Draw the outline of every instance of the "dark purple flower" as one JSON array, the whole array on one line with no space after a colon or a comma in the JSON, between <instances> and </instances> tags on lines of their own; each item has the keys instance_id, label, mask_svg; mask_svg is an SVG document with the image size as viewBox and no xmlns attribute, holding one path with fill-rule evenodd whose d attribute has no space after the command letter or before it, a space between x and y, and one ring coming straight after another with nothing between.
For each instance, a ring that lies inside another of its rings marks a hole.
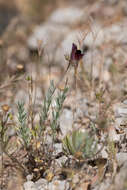
<instances>
[{"instance_id":1,"label":"dark purple flower","mask_svg":"<svg viewBox=\"0 0 127 190\"><path fill-rule=\"evenodd\" d=\"M85 55L80 51L82 50L78 50L76 45L73 43L72 45L72 49L70 59L70 61L74 62L74 61L78 62L81 58L82 60L82 57Z\"/></svg>"},{"instance_id":2,"label":"dark purple flower","mask_svg":"<svg viewBox=\"0 0 127 190\"><path fill-rule=\"evenodd\" d=\"M66 73L70 67L70 65L73 65L76 69L78 67L78 63L82 58L84 55L84 53L80 52L82 51L77 49L77 44L76 46L73 42L72 47L71 54L69 59L68 60L69 62L67 68L65 72Z\"/></svg>"}]
</instances>

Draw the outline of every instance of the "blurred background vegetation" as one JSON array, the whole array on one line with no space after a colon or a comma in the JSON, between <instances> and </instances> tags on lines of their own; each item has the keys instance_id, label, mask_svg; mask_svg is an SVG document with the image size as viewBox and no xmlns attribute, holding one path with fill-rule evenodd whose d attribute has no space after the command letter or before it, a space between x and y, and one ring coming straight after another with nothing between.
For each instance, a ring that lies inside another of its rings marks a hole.
<instances>
[{"instance_id":1,"label":"blurred background vegetation","mask_svg":"<svg viewBox=\"0 0 127 190\"><path fill-rule=\"evenodd\" d=\"M0 35L1 35L6 27L9 23L12 18L21 14L22 18L28 18L34 22L36 22L38 23L43 21L51 14L53 10L59 7L63 7L68 5L70 4L72 5L77 4L82 6L82 4L87 3L93 3L97 1L97 0L77 0L79 1L75 0L10 0L0 0Z\"/></svg>"}]
</instances>

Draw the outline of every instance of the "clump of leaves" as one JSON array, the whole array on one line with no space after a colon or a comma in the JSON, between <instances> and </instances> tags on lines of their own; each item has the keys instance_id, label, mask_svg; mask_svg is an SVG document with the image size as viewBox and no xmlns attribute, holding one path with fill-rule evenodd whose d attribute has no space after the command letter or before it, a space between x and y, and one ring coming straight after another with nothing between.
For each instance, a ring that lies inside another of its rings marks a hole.
<instances>
[{"instance_id":1,"label":"clump of leaves","mask_svg":"<svg viewBox=\"0 0 127 190\"><path fill-rule=\"evenodd\" d=\"M18 169L20 170L18 171L24 172L24 167L22 165L14 155L13 157L14 150L17 142L14 142L12 139L14 135L15 137L15 132L14 130L14 134L9 135L10 128L11 130L14 124L13 119L13 115L11 114L10 107L7 105L3 105L0 114L0 142L1 158L1 172L0 176L2 179L1 178L1 183L0 185L2 189L6 186L5 179L3 178L3 174L5 170L6 169L5 164L6 163L4 158L8 157L10 161L11 161L16 164L13 166ZM12 152L12 148L13 146L13 150Z\"/></svg>"},{"instance_id":2,"label":"clump of leaves","mask_svg":"<svg viewBox=\"0 0 127 190\"><path fill-rule=\"evenodd\" d=\"M27 148L29 145L31 137L31 132L29 126L28 128L27 117L27 112L25 111L24 104L23 102L18 102L17 108L18 106L18 121L19 123L18 128L17 132L18 130L18 136L21 137L21 138L23 142L25 147Z\"/></svg>"},{"instance_id":3,"label":"clump of leaves","mask_svg":"<svg viewBox=\"0 0 127 190\"><path fill-rule=\"evenodd\" d=\"M27 110L25 110L25 107L23 102L18 102L17 109L18 107L18 118L17 131L17 135L20 139L21 141L22 147L26 153L27 157L27 159L26 163L23 163L29 173L34 173L34 179L36 180L37 178L42 176L46 169L47 171L48 167L50 167L51 162L53 158L52 154L53 150L48 151L48 148L52 149L51 148L51 147L52 146L48 147L46 140L46 136L50 133L48 132L51 131L51 136L53 141L54 141L57 135L58 130L59 126L59 119L63 106L64 101L67 95L68 88L66 84L63 90L59 90L56 96L56 98L54 97L55 95L54 94L56 90L56 86L54 84L52 80L49 87L49 88L44 98L40 113L40 119L39 123L35 123L33 122L31 126L28 120L30 112ZM50 119L49 114L50 110L52 114L52 116ZM52 106L54 102L55 99L55 106L54 107ZM48 119L48 126L46 122ZM34 116L32 117L35 117L35 113Z\"/></svg>"},{"instance_id":4,"label":"clump of leaves","mask_svg":"<svg viewBox=\"0 0 127 190\"><path fill-rule=\"evenodd\" d=\"M51 126L50 124L52 131L53 134L54 136L59 127L59 119L63 105L65 99L67 95L68 89L68 88L66 85L64 89L62 90L64 91L59 91L56 98L55 102L56 106L55 107L52 111L52 117Z\"/></svg>"},{"instance_id":5,"label":"clump of leaves","mask_svg":"<svg viewBox=\"0 0 127 190\"><path fill-rule=\"evenodd\" d=\"M83 132L79 130L76 130L72 132L73 133L68 135L64 138L63 143L63 148L67 154L68 154L72 155L78 159L88 159L92 157L96 154L97 150L97 141L96 141L94 136L92 136L87 132Z\"/></svg>"},{"instance_id":6,"label":"clump of leaves","mask_svg":"<svg viewBox=\"0 0 127 190\"><path fill-rule=\"evenodd\" d=\"M53 94L55 93L56 87L55 88L54 84L52 80L50 83L50 86L48 90L46 95L45 96L41 110L40 117L40 129L43 130L45 129L45 122L48 117L48 113L52 102Z\"/></svg>"}]
</instances>

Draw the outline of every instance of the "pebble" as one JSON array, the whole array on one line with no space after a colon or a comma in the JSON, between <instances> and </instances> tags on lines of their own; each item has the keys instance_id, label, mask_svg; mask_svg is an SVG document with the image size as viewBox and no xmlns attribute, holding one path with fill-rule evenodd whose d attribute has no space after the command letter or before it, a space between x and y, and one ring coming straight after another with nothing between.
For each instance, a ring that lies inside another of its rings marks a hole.
<instances>
[{"instance_id":1,"label":"pebble","mask_svg":"<svg viewBox=\"0 0 127 190\"><path fill-rule=\"evenodd\" d=\"M24 190L37 190L35 186L34 182L30 181L28 181L24 183Z\"/></svg>"},{"instance_id":2,"label":"pebble","mask_svg":"<svg viewBox=\"0 0 127 190\"><path fill-rule=\"evenodd\" d=\"M41 179L43 178L39 179L36 183L35 181L35 186L37 190L44 190L48 189L48 183L46 179Z\"/></svg>"},{"instance_id":3,"label":"pebble","mask_svg":"<svg viewBox=\"0 0 127 190\"><path fill-rule=\"evenodd\" d=\"M122 166L126 161L127 163L127 153L125 152L120 152L116 154L116 158L119 166Z\"/></svg>"},{"instance_id":4,"label":"pebble","mask_svg":"<svg viewBox=\"0 0 127 190\"><path fill-rule=\"evenodd\" d=\"M69 186L69 184L66 180L62 181L58 180L56 180L52 181L50 184L49 182L48 189L49 190L68 190Z\"/></svg>"},{"instance_id":5,"label":"pebble","mask_svg":"<svg viewBox=\"0 0 127 190\"><path fill-rule=\"evenodd\" d=\"M71 25L78 22L79 21L81 21L81 19L84 19L85 14L84 10L79 8L73 7L68 7L64 8L60 8L53 12L49 18L48 20L51 22L59 24L71 24Z\"/></svg>"}]
</instances>

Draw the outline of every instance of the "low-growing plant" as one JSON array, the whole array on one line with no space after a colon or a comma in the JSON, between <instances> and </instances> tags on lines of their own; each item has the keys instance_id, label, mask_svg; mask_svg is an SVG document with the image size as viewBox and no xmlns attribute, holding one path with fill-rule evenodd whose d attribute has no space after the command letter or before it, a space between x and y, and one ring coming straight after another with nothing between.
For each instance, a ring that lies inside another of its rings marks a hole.
<instances>
[{"instance_id":1,"label":"low-growing plant","mask_svg":"<svg viewBox=\"0 0 127 190\"><path fill-rule=\"evenodd\" d=\"M72 132L73 133L68 135L64 138L63 143L63 148L67 154L68 154L72 155L78 159L87 159L91 158L96 154L97 150L97 141L96 141L94 136L92 136L87 132L83 132L79 130L76 130Z\"/></svg>"},{"instance_id":2,"label":"low-growing plant","mask_svg":"<svg viewBox=\"0 0 127 190\"><path fill-rule=\"evenodd\" d=\"M20 171L24 173L25 169L21 163L19 162L17 158L13 156L13 152L15 151L10 151L10 146L12 150L12 146L16 145L16 141L15 144L11 140L14 135L15 137L15 132L12 133L14 133L13 135L9 135L10 126L12 128L14 126L13 117L12 113L10 111L10 107L7 105L3 105L2 108L0 115L0 144L1 160L1 178L2 178L1 181L1 189L3 189L4 183L4 181L2 177L3 175L5 167L4 169L4 165L5 165L4 157L8 157L14 164L14 167ZM14 146L13 148L15 148Z\"/></svg>"},{"instance_id":3,"label":"low-growing plant","mask_svg":"<svg viewBox=\"0 0 127 190\"><path fill-rule=\"evenodd\" d=\"M36 180L43 175L44 172L50 167L51 163L54 158L53 154L53 150L50 149L52 145L48 146L46 136L50 130L50 133L52 138L52 142L54 142L56 136L58 131L59 125L59 119L63 106L64 101L67 95L68 88L66 82L64 89L62 90L57 89L52 80L49 87L49 88L45 96L40 112L40 119L38 124L31 117L31 109L29 108L34 108L32 99L26 110L24 101L19 101L17 105L17 111L18 109L17 118L17 123L12 119L13 117L9 111L9 106L5 105L2 108L0 116L0 147L2 154L2 171L4 168L3 153L14 163L16 168L20 169L23 174L28 175L29 173L33 173L33 180ZM8 131L10 124L14 131L14 140L8 135ZM19 157L15 157L23 151L23 157L22 154L19 162ZM35 114L34 109L32 109L32 117L35 118ZM55 97L56 88L58 92ZM13 148L14 142L15 144L15 148ZM46 122L48 119L48 126ZM49 114L51 110L51 114ZM3 186L1 183L1 187ZM12 147L11 145L12 142ZM25 155L25 160L24 158Z\"/></svg>"},{"instance_id":4,"label":"low-growing plant","mask_svg":"<svg viewBox=\"0 0 127 190\"><path fill-rule=\"evenodd\" d=\"M16 129L17 129L17 135L20 140L22 148L23 148L26 153L27 157L27 161L24 164L28 173L33 173L35 174L34 178L36 179L41 176L48 167L50 167L50 164L53 158L52 153L54 151L47 151L48 147L46 147L46 137L47 131L51 130L51 136L53 141L52 142L54 141L57 135L59 123L59 119L63 106L64 101L67 95L68 88L67 86L67 82L63 90L58 90L58 92L55 99L54 95L56 88L53 81L51 81L48 91L45 96L41 109L40 114L40 118L39 123L34 123L31 125L28 120L29 116L28 114L30 113L29 111L25 110L25 106L23 102L18 102L17 106L18 110L18 121ZM50 119L51 114L49 114L49 113L51 109L52 116ZM49 121L48 126L46 123L47 119ZM53 108L53 103L55 100L55 105Z\"/></svg>"},{"instance_id":5,"label":"low-growing plant","mask_svg":"<svg viewBox=\"0 0 127 190\"><path fill-rule=\"evenodd\" d=\"M59 119L62 109L64 101L67 95L68 88L65 84L65 89L64 87L63 91L59 91L55 100L55 105L56 105L54 109L52 111L52 120L50 126L51 127L53 136L55 137L55 135L59 127Z\"/></svg>"}]
</instances>

